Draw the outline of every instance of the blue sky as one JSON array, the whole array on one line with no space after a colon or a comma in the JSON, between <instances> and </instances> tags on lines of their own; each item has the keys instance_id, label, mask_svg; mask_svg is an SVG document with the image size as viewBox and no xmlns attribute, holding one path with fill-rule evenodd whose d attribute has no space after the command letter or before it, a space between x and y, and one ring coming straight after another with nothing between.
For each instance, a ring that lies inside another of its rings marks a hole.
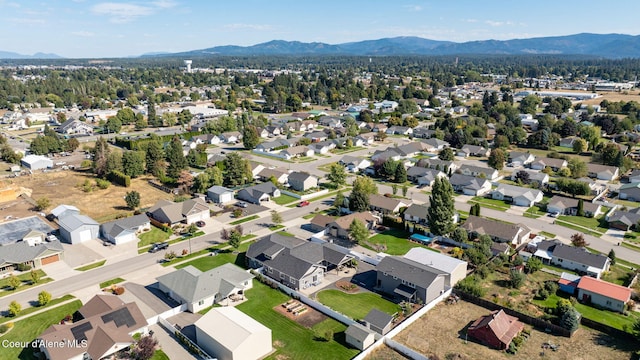
<instances>
[{"instance_id":1,"label":"blue sky","mask_svg":"<svg viewBox=\"0 0 640 360\"><path fill-rule=\"evenodd\" d=\"M175 52L206 48L221 45L251 45L276 39L310 42L315 41L333 44L347 42L401 36L417 36L430 39L460 42L472 40L505 39L575 34L580 32L638 34L637 15L640 11L640 2L636 0L618 0L609 4L593 1L556 0L516 1L486 0L413 1L351 0L245 0L239 1L215 0L102 1L98 0L0 0L0 51L10 51L29 55L38 52L55 53L68 58L114 57L132 56L150 52Z\"/></svg>"}]
</instances>

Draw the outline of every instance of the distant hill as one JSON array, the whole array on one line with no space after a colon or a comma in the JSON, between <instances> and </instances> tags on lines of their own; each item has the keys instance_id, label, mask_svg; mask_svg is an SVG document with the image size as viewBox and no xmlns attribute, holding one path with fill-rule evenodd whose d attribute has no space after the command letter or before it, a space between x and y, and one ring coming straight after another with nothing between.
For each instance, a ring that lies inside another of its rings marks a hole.
<instances>
[{"instance_id":1,"label":"distant hill","mask_svg":"<svg viewBox=\"0 0 640 360\"><path fill-rule=\"evenodd\" d=\"M39 52L32 55L25 55L12 52L0 51L0 59L61 59L64 58L56 54L41 53Z\"/></svg>"},{"instance_id":2,"label":"distant hill","mask_svg":"<svg viewBox=\"0 0 640 360\"><path fill-rule=\"evenodd\" d=\"M583 55L607 58L640 58L640 36L636 36L620 34L597 34L583 33L574 35L506 40L487 40L458 43L447 41L438 41L415 37L398 37L337 44L329 44L316 42L310 43L291 41L275 40L250 46L238 46L230 45L170 54L170 56L203 56L215 54L222 55L375 55L383 56L398 55L446 55L469 54L498 54L511 55L534 54ZM169 56L169 54L163 54L158 56Z\"/></svg>"}]
</instances>

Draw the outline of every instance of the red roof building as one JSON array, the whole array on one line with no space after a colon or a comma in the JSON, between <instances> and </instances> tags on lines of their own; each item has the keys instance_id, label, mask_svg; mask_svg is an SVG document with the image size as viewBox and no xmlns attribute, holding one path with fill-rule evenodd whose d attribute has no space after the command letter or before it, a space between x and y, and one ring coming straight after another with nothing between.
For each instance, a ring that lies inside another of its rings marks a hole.
<instances>
[{"instance_id":1,"label":"red roof building","mask_svg":"<svg viewBox=\"0 0 640 360\"><path fill-rule=\"evenodd\" d=\"M467 333L469 336L485 344L498 349L506 349L514 338L524 329L524 324L520 322L517 318L506 314L503 310L496 310L485 316L478 319L468 328Z\"/></svg>"},{"instance_id":2,"label":"red roof building","mask_svg":"<svg viewBox=\"0 0 640 360\"><path fill-rule=\"evenodd\" d=\"M631 299L631 289L626 287L611 283L598 279L587 276L582 276L577 286L578 292L578 300L586 303L595 304L614 311L623 312L626 304Z\"/></svg>"}]
</instances>

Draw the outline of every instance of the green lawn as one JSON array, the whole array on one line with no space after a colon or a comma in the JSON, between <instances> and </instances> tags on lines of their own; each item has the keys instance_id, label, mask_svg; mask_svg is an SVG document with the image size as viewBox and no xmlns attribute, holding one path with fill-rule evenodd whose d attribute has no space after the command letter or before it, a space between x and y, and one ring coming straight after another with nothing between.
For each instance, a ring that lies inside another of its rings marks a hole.
<instances>
[{"instance_id":1,"label":"green lawn","mask_svg":"<svg viewBox=\"0 0 640 360\"><path fill-rule=\"evenodd\" d=\"M283 194L278 197L272 198L273 201L277 203L276 204L280 205L284 205L289 204L293 202L299 201L300 199L294 197L289 195Z\"/></svg>"},{"instance_id":2,"label":"green lawn","mask_svg":"<svg viewBox=\"0 0 640 360\"><path fill-rule=\"evenodd\" d=\"M18 316L22 316L27 315L36 311L42 310L42 309L54 307L54 306L63 302L74 298L74 296L69 294L62 297L55 299L53 299L48 303L44 306L33 306L24 308L19 314ZM4 323L12 320L13 318L9 316L0 316L0 323Z\"/></svg>"},{"instance_id":3,"label":"green lawn","mask_svg":"<svg viewBox=\"0 0 640 360\"><path fill-rule=\"evenodd\" d=\"M368 292L353 294L348 294L339 290L330 289L321 291L317 295L317 299L323 304L354 319L358 320L362 319L374 308L391 315L396 314L399 310L399 305L384 299L379 295L374 293Z\"/></svg>"},{"instance_id":4,"label":"green lawn","mask_svg":"<svg viewBox=\"0 0 640 360\"><path fill-rule=\"evenodd\" d=\"M150 359L151 360L170 360L170 359L166 353L164 353L161 349L157 349L154 354Z\"/></svg>"},{"instance_id":5,"label":"green lawn","mask_svg":"<svg viewBox=\"0 0 640 360\"><path fill-rule=\"evenodd\" d=\"M285 226L281 224L277 224L279 225L273 225L269 227L269 230L272 231L276 231L280 229L283 229Z\"/></svg>"},{"instance_id":6,"label":"green lawn","mask_svg":"<svg viewBox=\"0 0 640 360\"><path fill-rule=\"evenodd\" d=\"M0 297L8 295L13 293L17 291L22 291L37 285L47 283L54 280L45 276L47 276L45 272L41 270L35 270L41 276L37 284L32 283L30 271L16 276L21 280L21 285L15 290L10 287L9 282L9 278L0 279Z\"/></svg>"},{"instance_id":7,"label":"green lawn","mask_svg":"<svg viewBox=\"0 0 640 360\"><path fill-rule=\"evenodd\" d=\"M534 205L528 209L527 209L523 215L526 217L533 218L538 218L543 216L547 214L545 213L547 212L541 211L540 207Z\"/></svg>"},{"instance_id":8,"label":"green lawn","mask_svg":"<svg viewBox=\"0 0 640 360\"><path fill-rule=\"evenodd\" d=\"M556 224L581 232L589 234L598 237L602 236L608 229L604 227L600 227L600 223L597 219L574 216L560 215L555 221Z\"/></svg>"},{"instance_id":9,"label":"green lawn","mask_svg":"<svg viewBox=\"0 0 640 360\"><path fill-rule=\"evenodd\" d=\"M640 253L640 246L630 244L630 243L624 241L619 244L622 246L628 248L635 251L639 251Z\"/></svg>"},{"instance_id":10,"label":"green lawn","mask_svg":"<svg viewBox=\"0 0 640 360\"><path fill-rule=\"evenodd\" d=\"M246 268L245 259L245 253L249 246L253 242L247 242L241 244L236 252L230 249L222 250L215 256L203 256L190 261L181 263L175 266L178 269L191 265L204 272L227 263L233 263L243 268Z\"/></svg>"},{"instance_id":11,"label":"green lawn","mask_svg":"<svg viewBox=\"0 0 640 360\"><path fill-rule=\"evenodd\" d=\"M545 236L547 238L555 238L556 236L556 234L551 233L543 231L541 231L537 234L543 236Z\"/></svg>"},{"instance_id":12,"label":"green lawn","mask_svg":"<svg viewBox=\"0 0 640 360\"><path fill-rule=\"evenodd\" d=\"M411 234L405 232L401 230L392 229L379 234L378 234L368 239L364 243L360 244L364 247L374 251L378 251L373 246L377 245L386 246L386 250L385 253L392 255L404 255L412 248L419 247L428 248L426 246L416 242L408 240L408 239Z\"/></svg>"},{"instance_id":13,"label":"green lawn","mask_svg":"<svg viewBox=\"0 0 640 360\"><path fill-rule=\"evenodd\" d=\"M139 235L138 248L150 245L153 243L166 241L170 236L170 234L152 225L151 230L150 230Z\"/></svg>"},{"instance_id":14,"label":"green lawn","mask_svg":"<svg viewBox=\"0 0 640 360\"><path fill-rule=\"evenodd\" d=\"M102 289L112 285L120 283L125 281L125 280L119 277L100 283L99 286Z\"/></svg>"},{"instance_id":15,"label":"green lawn","mask_svg":"<svg viewBox=\"0 0 640 360\"><path fill-rule=\"evenodd\" d=\"M250 221L260 218L259 217L258 215L253 215L248 217L247 217L231 222L230 225L237 225Z\"/></svg>"},{"instance_id":16,"label":"green lawn","mask_svg":"<svg viewBox=\"0 0 640 360\"><path fill-rule=\"evenodd\" d=\"M322 329L331 328L334 332L334 340L326 342L314 340L314 331L304 327L297 323L276 312L273 308L280 305L290 299L288 296L255 280L252 288L246 292L247 301L235 307L242 311L272 330L272 335L275 351L266 359L295 359L316 360L333 359L337 360L344 359L350 359L358 354L358 350L346 346L344 342L346 326L339 323L323 322L315 325Z\"/></svg>"},{"instance_id":17,"label":"green lawn","mask_svg":"<svg viewBox=\"0 0 640 360\"><path fill-rule=\"evenodd\" d=\"M330 150L331 153L336 154L343 154L353 152L364 149L363 147L350 147L352 148L342 149L338 149L338 148Z\"/></svg>"},{"instance_id":18,"label":"green lawn","mask_svg":"<svg viewBox=\"0 0 640 360\"><path fill-rule=\"evenodd\" d=\"M610 272L605 273L601 280L603 280L623 286L627 286L629 283L633 274L630 269L617 264L610 266Z\"/></svg>"},{"instance_id":19,"label":"green lawn","mask_svg":"<svg viewBox=\"0 0 640 360\"><path fill-rule=\"evenodd\" d=\"M86 271L103 266L105 264L106 260L103 260L101 261L87 265L74 269L74 270L81 271Z\"/></svg>"},{"instance_id":20,"label":"green lawn","mask_svg":"<svg viewBox=\"0 0 640 360\"><path fill-rule=\"evenodd\" d=\"M2 337L2 341L15 342L31 342L50 326L57 323L67 315L71 315L82 306L81 302L78 300L52 309L17 322L14 324L14 328L8 333ZM21 347L3 347L0 353L2 359L36 359L31 348L24 349Z\"/></svg>"},{"instance_id":21,"label":"green lawn","mask_svg":"<svg viewBox=\"0 0 640 360\"><path fill-rule=\"evenodd\" d=\"M501 200L492 199L481 197L474 197L467 202L471 204L479 203L481 207L484 207L500 211L505 211L509 209L510 205Z\"/></svg>"},{"instance_id":22,"label":"green lawn","mask_svg":"<svg viewBox=\"0 0 640 360\"><path fill-rule=\"evenodd\" d=\"M576 303L575 307L577 311L581 313L583 317L605 324L623 331L625 325L632 326L636 319L640 318L640 313L632 312L630 316L626 316L620 313L604 310L600 310L584 304ZM555 308L561 296L557 295L553 295L544 301L540 300L533 300L533 303L539 306L549 308ZM565 297L563 293L561 297Z\"/></svg>"}]
</instances>

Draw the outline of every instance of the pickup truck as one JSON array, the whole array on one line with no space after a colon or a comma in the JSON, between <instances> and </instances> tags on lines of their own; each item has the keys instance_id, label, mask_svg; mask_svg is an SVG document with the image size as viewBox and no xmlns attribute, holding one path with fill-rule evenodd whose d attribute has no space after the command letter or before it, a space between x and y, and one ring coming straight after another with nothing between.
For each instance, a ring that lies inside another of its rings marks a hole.
<instances>
[{"instance_id":1,"label":"pickup truck","mask_svg":"<svg viewBox=\"0 0 640 360\"><path fill-rule=\"evenodd\" d=\"M161 243L154 243L150 249L149 250L150 253L154 253L158 251L166 249L169 247L169 243L167 242L163 242Z\"/></svg>"}]
</instances>

